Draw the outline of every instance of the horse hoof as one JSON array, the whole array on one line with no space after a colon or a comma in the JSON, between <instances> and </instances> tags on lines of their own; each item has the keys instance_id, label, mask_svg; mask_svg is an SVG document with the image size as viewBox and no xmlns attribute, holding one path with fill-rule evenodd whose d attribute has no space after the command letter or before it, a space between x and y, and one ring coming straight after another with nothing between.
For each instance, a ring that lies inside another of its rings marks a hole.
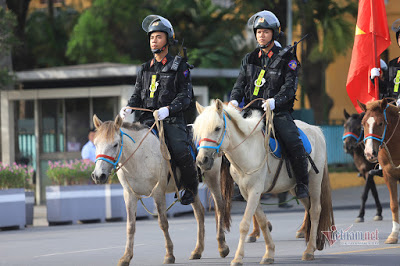
<instances>
[{"instance_id":1,"label":"horse hoof","mask_svg":"<svg viewBox=\"0 0 400 266\"><path fill-rule=\"evenodd\" d=\"M261 264L273 264L274 262L274 258L263 258L260 263Z\"/></svg>"},{"instance_id":2,"label":"horse hoof","mask_svg":"<svg viewBox=\"0 0 400 266\"><path fill-rule=\"evenodd\" d=\"M273 228L271 223L270 222L270 221L267 222L270 233L271 231L272 233L272 228Z\"/></svg>"},{"instance_id":3,"label":"horse hoof","mask_svg":"<svg viewBox=\"0 0 400 266\"><path fill-rule=\"evenodd\" d=\"M304 231L297 231L296 234L296 238L305 238L305 235Z\"/></svg>"},{"instance_id":4,"label":"horse hoof","mask_svg":"<svg viewBox=\"0 0 400 266\"><path fill-rule=\"evenodd\" d=\"M374 216L373 220L375 221L379 221L383 220L383 217L379 215L375 215L377 216Z\"/></svg>"},{"instance_id":5,"label":"horse hoof","mask_svg":"<svg viewBox=\"0 0 400 266\"><path fill-rule=\"evenodd\" d=\"M233 266L241 266L244 264L241 262L234 262L232 261L230 265Z\"/></svg>"},{"instance_id":6,"label":"horse hoof","mask_svg":"<svg viewBox=\"0 0 400 266\"><path fill-rule=\"evenodd\" d=\"M398 238L396 238L388 237L384 243L387 244L397 244L398 242Z\"/></svg>"},{"instance_id":7,"label":"horse hoof","mask_svg":"<svg viewBox=\"0 0 400 266\"><path fill-rule=\"evenodd\" d=\"M119 261L118 266L129 266L130 263L125 261Z\"/></svg>"},{"instance_id":8,"label":"horse hoof","mask_svg":"<svg viewBox=\"0 0 400 266\"><path fill-rule=\"evenodd\" d=\"M251 235L247 236L245 242L248 243L252 243L257 241L257 237L253 236L249 236Z\"/></svg>"},{"instance_id":9,"label":"horse hoof","mask_svg":"<svg viewBox=\"0 0 400 266\"><path fill-rule=\"evenodd\" d=\"M356 223L359 223L364 222L364 218L362 217L357 217L355 220Z\"/></svg>"},{"instance_id":10,"label":"horse hoof","mask_svg":"<svg viewBox=\"0 0 400 266\"><path fill-rule=\"evenodd\" d=\"M309 261L314 260L314 254L306 253L304 253L302 257L302 260L305 261Z\"/></svg>"},{"instance_id":11,"label":"horse hoof","mask_svg":"<svg viewBox=\"0 0 400 266\"><path fill-rule=\"evenodd\" d=\"M175 262L175 257L173 256L169 257L166 257L164 260L163 264L174 264Z\"/></svg>"},{"instance_id":12,"label":"horse hoof","mask_svg":"<svg viewBox=\"0 0 400 266\"><path fill-rule=\"evenodd\" d=\"M227 247L221 251L220 252L220 256L221 258L225 258L229 253L230 252L229 247Z\"/></svg>"},{"instance_id":13,"label":"horse hoof","mask_svg":"<svg viewBox=\"0 0 400 266\"><path fill-rule=\"evenodd\" d=\"M197 253L193 253L193 255L192 253L189 259L192 260L196 260L201 258L201 254Z\"/></svg>"}]
</instances>

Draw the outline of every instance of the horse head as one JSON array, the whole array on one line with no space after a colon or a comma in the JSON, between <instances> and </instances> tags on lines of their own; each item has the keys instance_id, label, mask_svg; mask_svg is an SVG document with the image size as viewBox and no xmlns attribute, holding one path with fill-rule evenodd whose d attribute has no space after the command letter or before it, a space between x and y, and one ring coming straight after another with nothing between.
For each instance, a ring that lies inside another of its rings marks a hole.
<instances>
[{"instance_id":1,"label":"horse head","mask_svg":"<svg viewBox=\"0 0 400 266\"><path fill-rule=\"evenodd\" d=\"M365 147L364 151L366 159L371 162L374 163L378 162L378 153L381 146L385 140L385 138L387 135L387 127L388 123L387 116L387 110L389 106L387 100L383 98L383 100L376 101L365 104L358 101L358 104L365 114L362 120L362 125L364 129L364 137Z\"/></svg>"},{"instance_id":2,"label":"horse head","mask_svg":"<svg viewBox=\"0 0 400 266\"><path fill-rule=\"evenodd\" d=\"M198 154L196 158L196 162L199 168L204 171L210 170L214 163L215 156L220 155L222 150L227 146L227 141L224 142L226 131L226 120L223 107L223 103L217 99L213 105L206 107L201 106L197 101L196 105L199 115L193 125L195 141L198 147Z\"/></svg>"},{"instance_id":3,"label":"horse head","mask_svg":"<svg viewBox=\"0 0 400 266\"><path fill-rule=\"evenodd\" d=\"M122 118L118 115L114 121L109 121L103 122L94 114L93 119L94 125L96 129L94 143L96 147L96 161L95 168L91 175L93 181L97 184L103 184L107 181L112 170L116 167L122 150L121 145L121 140L120 129L123 123Z\"/></svg>"},{"instance_id":4,"label":"horse head","mask_svg":"<svg viewBox=\"0 0 400 266\"><path fill-rule=\"evenodd\" d=\"M351 114L353 115L348 114L346 110L344 108L344 115L345 119L344 128L344 133L342 138L343 142L343 147L346 153L353 154L353 151L354 153L356 147L360 144L363 139L363 129L361 123L363 117L364 117L365 113L357 114Z\"/></svg>"}]
</instances>

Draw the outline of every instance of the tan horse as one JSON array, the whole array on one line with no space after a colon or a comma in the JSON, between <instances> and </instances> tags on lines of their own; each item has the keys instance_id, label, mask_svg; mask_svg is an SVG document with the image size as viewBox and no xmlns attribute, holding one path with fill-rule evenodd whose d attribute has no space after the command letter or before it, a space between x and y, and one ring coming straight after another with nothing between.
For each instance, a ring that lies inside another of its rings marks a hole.
<instances>
[{"instance_id":1,"label":"tan horse","mask_svg":"<svg viewBox=\"0 0 400 266\"><path fill-rule=\"evenodd\" d=\"M365 113L362 123L364 128L365 154L366 158L371 162L379 162L382 168L384 179L390 194L390 206L392 213L392 220L393 224L392 231L384 243L389 244L394 244L398 243L398 238L400 229L399 220L399 202L397 198L397 184L400 180L400 121L399 108L388 104L387 99L371 102L366 105L362 103L358 102L359 106Z\"/></svg>"},{"instance_id":2,"label":"tan horse","mask_svg":"<svg viewBox=\"0 0 400 266\"><path fill-rule=\"evenodd\" d=\"M166 201L165 194L175 192L174 182L168 180L168 166L161 153L159 139L152 134L144 138L149 128L137 123L126 123L118 116L112 121L101 122L95 114L93 120L96 130L95 141L97 161L91 178L97 183L105 183L113 169L120 163L125 162L138 146L140 141L144 139L141 145L132 158L127 161L117 173L118 178L124 190L124 197L127 214L127 236L125 252L118 265L129 265L133 255L133 251L137 204L141 196L152 196L157 208L159 225L163 232L165 238L166 254L164 260L164 264L174 263L173 244L168 231L168 224L166 212ZM221 188L219 183L221 166L221 158L217 158L216 166L205 173L204 178L213 196L216 208L218 249L222 258L229 254L229 248L226 243L224 229L229 230L230 214L224 210L229 209L230 199L224 199L221 195ZM197 223L197 240L195 249L191 253L190 259L200 259L204 248L204 209L197 195L192 205Z\"/></svg>"},{"instance_id":3,"label":"tan horse","mask_svg":"<svg viewBox=\"0 0 400 266\"><path fill-rule=\"evenodd\" d=\"M268 153L264 147L264 139L260 124L252 136L250 134L262 116L256 112L249 118L244 119L238 111L232 107L223 105L219 99L212 105L205 108L198 104L197 107L200 114L194 124L194 138L201 141L196 162L204 170L212 168L214 159L218 153L224 153L231 163L230 171L234 180L238 185L243 196L246 200L247 204L243 218L240 224L240 237L236 254L230 265L243 265L245 239L250 227L251 218L255 214L265 239L266 251L260 263L269 264L274 262L275 247L268 228L266 217L260 205L260 195L269 189L273 181L273 176L279 164L279 160L269 155L267 163L265 159ZM308 212L306 224L306 240L308 244L302 256L302 260L313 260L315 249L322 250L326 241L322 231L329 231L334 223L327 163L325 139L322 132L318 127L309 125L300 121L296 121L297 126L301 128L308 136L312 145L312 151L311 156L320 172L316 174L310 167L310 181L309 186L310 198L301 200ZM275 186L271 191L277 193L290 190L294 195L295 179L289 178L286 169L282 169ZM239 144L247 137L243 144Z\"/></svg>"}]
</instances>

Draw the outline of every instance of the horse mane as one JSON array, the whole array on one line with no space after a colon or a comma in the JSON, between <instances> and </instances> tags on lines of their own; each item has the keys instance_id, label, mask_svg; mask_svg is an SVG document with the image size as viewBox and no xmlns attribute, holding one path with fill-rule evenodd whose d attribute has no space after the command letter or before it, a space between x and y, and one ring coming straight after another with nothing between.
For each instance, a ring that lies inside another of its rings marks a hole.
<instances>
[{"instance_id":1,"label":"horse mane","mask_svg":"<svg viewBox=\"0 0 400 266\"><path fill-rule=\"evenodd\" d=\"M224 110L226 113L226 119L232 121L235 126L242 135L247 136L250 134L261 118L261 112L253 111L251 116L244 118L238 110L232 106L228 105L224 105ZM219 124L219 115L215 103L205 108L201 114L196 119L194 126L194 139L200 139L202 135L205 135L210 132L214 131ZM258 124L258 129L262 129L262 123Z\"/></svg>"},{"instance_id":2,"label":"horse mane","mask_svg":"<svg viewBox=\"0 0 400 266\"><path fill-rule=\"evenodd\" d=\"M101 124L101 126L97 128L95 137L100 137L98 138L104 139L109 142L113 141L114 137L116 131L119 129L115 126L114 121L105 121L105 122ZM124 122L122 126L122 128L124 128L128 130L139 131L143 129L147 129L148 128L144 125L137 122L134 123Z\"/></svg>"}]
</instances>

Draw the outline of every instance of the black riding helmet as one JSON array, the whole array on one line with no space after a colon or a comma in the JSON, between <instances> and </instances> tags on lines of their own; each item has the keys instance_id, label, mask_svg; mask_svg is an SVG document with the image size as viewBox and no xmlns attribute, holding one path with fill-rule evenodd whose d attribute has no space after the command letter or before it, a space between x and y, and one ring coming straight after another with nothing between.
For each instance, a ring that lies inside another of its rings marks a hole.
<instances>
[{"instance_id":1,"label":"black riding helmet","mask_svg":"<svg viewBox=\"0 0 400 266\"><path fill-rule=\"evenodd\" d=\"M167 34L167 42L161 49L157 49L151 51L154 53L159 53L163 51L166 47L168 45L172 46L176 44L178 40L175 40L175 34L173 28L171 24L168 20L161 16L157 15L149 15L143 20L142 24L142 28L148 35L150 38L151 33L156 32L163 32Z\"/></svg>"},{"instance_id":2,"label":"black riding helmet","mask_svg":"<svg viewBox=\"0 0 400 266\"><path fill-rule=\"evenodd\" d=\"M273 32L273 34L272 41L260 48L265 48L269 46L271 42L279 38L280 32L280 23L278 19L273 13L269 11L264 10L255 14L248 20L247 25L247 26L253 30L253 31L256 38L256 33L257 29L271 29Z\"/></svg>"},{"instance_id":3,"label":"black riding helmet","mask_svg":"<svg viewBox=\"0 0 400 266\"><path fill-rule=\"evenodd\" d=\"M400 19L397 19L392 25L392 29L396 34L396 41L398 44L398 40L400 33Z\"/></svg>"}]
</instances>

